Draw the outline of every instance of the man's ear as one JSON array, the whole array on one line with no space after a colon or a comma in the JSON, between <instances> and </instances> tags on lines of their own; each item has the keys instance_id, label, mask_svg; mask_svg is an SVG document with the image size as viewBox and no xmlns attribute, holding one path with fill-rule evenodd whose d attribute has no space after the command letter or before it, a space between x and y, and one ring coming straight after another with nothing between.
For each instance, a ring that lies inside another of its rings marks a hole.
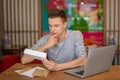
<instances>
[{"instance_id":1,"label":"man's ear","mask_svg":"<svg viewBox=\"0 0 120 80\"><path fill-rule=\"evenodd\" d=\"M67 25L67 21L63 23L65 24L64 25L64 26L66 30Z\"/></svg>"}]
</instances>

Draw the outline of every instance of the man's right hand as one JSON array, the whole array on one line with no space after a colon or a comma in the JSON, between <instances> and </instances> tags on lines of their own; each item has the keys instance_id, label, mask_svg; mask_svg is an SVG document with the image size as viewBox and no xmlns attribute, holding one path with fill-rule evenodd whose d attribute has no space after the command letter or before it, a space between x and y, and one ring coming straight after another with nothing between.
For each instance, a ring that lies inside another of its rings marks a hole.
<instances>
[{"instance_id":1,"label":"man's right hand","mask_svg":"<svg viewBox=\"0 0 120 80\"><path fill-rule=\"evenodd\" d=\"M54 46L58 43L58 37L57 39L56 35L51 35L47 41L44 46L48 49L49 48L50 48Z\"/></svg>"},{"instance_id":2,"label":"man's right hand","mask_svg":"<svg viewBox=\"0 0 120 80\"><path fill-rule=\"evenodd\" d=\"M45 49L48 49L54 46L58 43L58 39L55 35L51 35L48 39L46 43L40 47L35 50L43 52L47 50Z\"/></svg>"}]
</instances>

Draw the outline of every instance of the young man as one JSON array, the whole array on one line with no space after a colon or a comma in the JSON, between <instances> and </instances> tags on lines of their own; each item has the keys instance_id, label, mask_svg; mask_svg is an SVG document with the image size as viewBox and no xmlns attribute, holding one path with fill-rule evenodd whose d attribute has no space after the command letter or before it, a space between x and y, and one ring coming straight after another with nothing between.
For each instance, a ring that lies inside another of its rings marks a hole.
<instances>
[{"instance_id":1,"label":"young man","mask_svg":"<svg viewBox=\"0 0 120 80\"><path fill-rule=\"evenodd\" d=\"M66 15L64 11L59 9L53 9L55 10L50 10L48 14L48 20L49 24L50 34L44 36L38 41L36 45L34 45L31 49L37 50L39 51L46 52L48 55L48 60L50 61L42 61L42 62L46 68L48 68L50 70L55 71L71 68L82 66L84 66L86 62L86 53L83 41L83 37L80 31L76 31L68 30L66 28L67 24L67 20ZM22 59L22 64L25 64L33 61L34 59L28 56L29 55L24 55Z\"/></svg>"}]
</instances>

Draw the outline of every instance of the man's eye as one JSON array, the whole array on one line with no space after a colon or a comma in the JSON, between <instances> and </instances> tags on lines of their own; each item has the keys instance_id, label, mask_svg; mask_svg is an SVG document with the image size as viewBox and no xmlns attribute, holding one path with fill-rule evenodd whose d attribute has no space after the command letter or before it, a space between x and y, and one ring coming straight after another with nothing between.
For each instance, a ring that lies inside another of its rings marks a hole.
<instances>
[{"instance_id":1,"label":"man's eye","mask_svg":"<svg viewBox=\"0 0 120 80\"><path fill-rule=\"evenodd\" d=\"M55 27L59 27L59 25L55 25Z\"/></svg>"},{"instance_id":2,"label":"man's eye","mask_svg":"<svg viewBox=\"0 0 120 80\"><path fill-rule=\"evenodd\" d=\"M52 27L50 24L49 27Z\"/></svg>"}]
</instances>

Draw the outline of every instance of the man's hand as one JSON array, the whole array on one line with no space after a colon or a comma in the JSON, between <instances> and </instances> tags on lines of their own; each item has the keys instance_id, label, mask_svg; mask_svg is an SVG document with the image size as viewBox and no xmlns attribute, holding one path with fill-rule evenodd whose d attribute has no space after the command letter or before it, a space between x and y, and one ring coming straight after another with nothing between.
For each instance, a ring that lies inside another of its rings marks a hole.
<instances>
[{"instance_id":1,"label":"man's hand","mask_svg":"<svg viewBox=\"0 0 120 80\"><path fill-rule=\"evenodd\" d=\"M56 35L51 35L48 40L45 44L44 46L46 46L46 48L50 48L54 46L58 43L58 39L57 39Z\"/></svg>"},{"instance_id":2,"label":"man's hand","mask_svg":"<svg viewBox=\"0 0 120 80\"><path fill-rule=\"evenodd\" d=\"M68 62L62 63L59 64L53 61L47 61L49 60L42 61L43 65L47 68L52 71L57 71L65 69L73 68L83 66L86 64L86 59L82 57L80 57L78 58Z\"/></svg>"},{"instance_id":3,"label":"man's hand","mask_svg":"<svg viewBox=\"0 0 120 80\"><path fill-rule=\"evenodd\" d=\"M42 62L46 68L47 68L52 71L56 71L60 70L60 64L58 64L53 61L42 61Z\"/></svg>"}]
</instances>

